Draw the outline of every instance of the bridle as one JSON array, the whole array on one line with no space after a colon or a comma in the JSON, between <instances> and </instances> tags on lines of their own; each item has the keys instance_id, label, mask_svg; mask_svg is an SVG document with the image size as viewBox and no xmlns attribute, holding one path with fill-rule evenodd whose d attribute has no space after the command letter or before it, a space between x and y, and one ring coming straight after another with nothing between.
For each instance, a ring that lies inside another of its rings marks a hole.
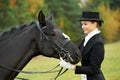
<instances>
[{"instance_id":1,"label":"bridle","mask_svg":"<svg viewBox=\"0 0 120 80\"><path fill-rule=\"evenodd\" d=\"M69 58L72 62L73 60L68 51L63 48L71 41L69 39L65 39L65 41L64 41L62 46L60 46L52 41L53 40L49 39L48 35L47 37L46 35L43 31L44 27L42 27L40 26L42 25L37 22L35 22L39 31L40 31L40 35L46 39L51 45L59 54L59 57L62 57L64 60L64 58L69 57ZM23 71L11 68L4 65L0 64L0 67L4 69L9 70L20 73L31 74L35 74L48 73L58 72L57 76L51 80L55 80L60 76L65 73L68 69L67 69L62 72L63 68L62 66L60 70L53 70L55 69L60 66L59 65L59 64L53 68L47 71L36 72L28 71ZM17 78L20 79L25 79L23 78ZM40 39L42 39L41 37Z\"/></svg>"},{"instance_id":2,"label":"bridle","mask_svg":"<svg viewBox=\"0 0 120 80\"><path fill-rule=\"evenodd\" d=\"M39 39L41 39L45 38L55 50L59 53L59 57L66 58L64 57L69 57L69 58L72 62L73 60L68 51L63 48L70 42L70 40L66 38L61 47L60 45L59 45L54 42L50 39L49 39L48 35L47 37L46 35L43 31L43 29L47 26L41 27L41 24L40 24L36 22L37 26L38 30L39 28L40 34L42 37Z\"/></svg>"},{"instance_id":3,"label":"bridle","mask_svg":"<svg viewBox=\"0 0 120 80\"><path fill-rule=\"evenodd\" d=\"M43 36L59 54L59 57L62 57L64 59L64 58L69 57L70 60L73 61L72 57L70 56L69 52L63 48L71 41L69 39L65 39L65 41L64 41L62 46L59 46L58 44L54 43L52 40L49 39L48 36L45 35L45 33L43 31L44 28L47 27L45 26L45 27L41 27L41 24L38 23L36 21L37 27L39 30L40 31L40 35ZM65 70L62 72L63 68L62 66L61 69L59 71L56 77L51 80L56 80L60 76L65 73L68 69ZM59 64L58 65L59 66ZM62 73L61 72L62 72Z\"/></svg>"}]
</instances>

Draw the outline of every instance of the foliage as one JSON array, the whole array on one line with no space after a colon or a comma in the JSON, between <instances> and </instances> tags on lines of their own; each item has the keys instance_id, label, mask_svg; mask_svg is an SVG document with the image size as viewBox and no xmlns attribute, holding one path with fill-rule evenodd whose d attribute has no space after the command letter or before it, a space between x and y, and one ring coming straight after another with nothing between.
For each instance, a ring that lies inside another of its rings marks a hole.
<instances>
[{"instance_id":1,"label":"foliage","mask_svg":"<svg viewBox=\"0 0 120 80\"><path fill-rule=\"evenodd\" d=\"M90 10L94 10L98 8L96 7L100 7L101 3L104 3L104 5L108 5L109 4L110 5L110 9L113 10L118 9L116 8L120 8L120 4L119 6L120 0L87 0L85 8L84 6L83 9ZM83 0L79 0L81 1Z\"/></svg>"},{"instance_id":2,"label":"foliage","mask_svg":"<svg viewBox=\"0 0 120 80\"><path fill-rule=\"evenodd\" d=\"M33 21L33 20L37 20L38 11L42 9L46 15L47 17L51 12L53 15L54 23L56 23L62 30L64 32L69 36L71 37L72 41L76 42L76 43L82 38L83 34L82 29L78 20L77 20L80 15L81 15L82 11L86 10L93 11L100 11L103 18L105 22L104 23L102 29L101 27L103 38L104 36L105 42L111 42L115 41L120 40L120 37L118 37L120 32L120 15L119 17L120 9L120 4L119 6L120 0L0 0L0 31L6 30L7 29L13 26L18 25L19 25ZM81 6L78 4L82 3L85 4Z\"/></svg>"},{"instance_id":3,"label":"foliage","mask_svg":"<svg viewBox=\"0 0 120 80\"><path fill-rule=\"evenodd\" d=\"M82 37L79 36L83 34L80 34L81 28L79 26L81 25L76 22L78 22L77 20L80 15L80 13L81 11L79 6L77 0L54 0L48 1L50 0L45 0L45 2L47 5L48 10L53 13L55 24L56 22L59 26L66 34L70 36L73 41L76 41ZM80 37L75 37L78 36Z\"/></svg>"},{"instance_id":4,"label":"foliage","mask_svg":"<svg viewBox=\"0 0 120 80\"><path fill-rule=\"evenodd\" d=\"M100 11L101 12L103 20L104 20L104 23L102 29L103 35L106 42L109 42L116 41L118 38L117 34L119 34L120 24L120 19L119 21L120 15L119 17L120 10L116 10L114 11L110 10L110 7L108 6L106 6L102 4L98 7L99 12Z\"/></svg>"},{"instance_id":5,"label":"foliage","mask_svg":"<svg viewBox=\"0 0 120 80\"><path fill-rule=\"evenodd\" d=\"M17 0L14 5L15 6L11 6L14 4L7 3L10 1L2 2L0 3L6 5L1 7L0 8L1 12L0 13L0 22L1 20L0 25L1 30L9 28L12 26L17 25L23 24L29 22L31 19L30 12L29 14L28 7L27 2L26 2L22 0Z\"/></svg>"},{"instance_id":6,"label":"foliage","mask_svg":"<svg viewBox=\"0 0 120 80\"><path fill-rule=\"evenodd\" d=\"M120 1L120 0L107 0L107 3L111 4L110 5L110 9L115 10L119 7L120 9L120 3L119 5Z\"/></svg>"},{"instance_id":7,"label":"foliage","mask_svg":"<svg viewBox=\"0 0 120 80\"><path fill-rule=\"evenodd\" d=\"M7 25L9 22L8 23L6 22L10 19L5 15L7 15L11 17L13 17L8 14L10 14L9 10L10 11L9 7L7 6L8 4L8 0L7 1L1 0L0 3L0 7L1 5L0 10L0 30L4 28L4 25ZM11 22L10 21L10 23L11 23Z\"/></svg>"},{"instance_id":8,"label":"foliage","mask_svg":"<svg viewBox=\"0 0 120 80\"><path fill-rule=\"evenodd\" d=\"M43 0L27 0L29 8L29 12L32 14L36 13L37 10L38 12L38 7L42 7L44 5L43 2L44 4Z\"/></svg>"},{"instance_id":9,"label":"foliage","mask_svg":"<svg viewBox=\"0 0 120 80\"><path fill-rule=\"evenodd\" d=\"M30 20L31 18L30 14L28 10L28 6L27 2L20 0L19 1L15 1L17 2L16 5L16 10L15 8L16 13L14 14L18 14L15 16L17 17L19 21L17 21L21 24L23 24L27 22L28 22L32 21ZM23 13L24 13L24 14L23 15Z\"/></svg>"},{"instance_id":10,"label":"foliage","mask_svg":"<svg viewBox=\"0 0 120 80\"><path fill-rule=\"evenodd\" d=\"M99 3L103 2L100 0L89 0L86 2L86 6L82 8L84 9L82 10L89 10L87 11L91 10L89 11L94 10L101 4Z\"/></svg>"}]
</instances>

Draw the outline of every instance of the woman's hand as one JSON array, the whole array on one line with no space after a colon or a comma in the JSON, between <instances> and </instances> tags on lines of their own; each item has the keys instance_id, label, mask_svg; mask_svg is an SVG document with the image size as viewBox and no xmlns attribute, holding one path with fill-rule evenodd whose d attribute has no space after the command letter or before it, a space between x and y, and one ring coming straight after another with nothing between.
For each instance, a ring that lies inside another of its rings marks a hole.
<instances>
[{"instance_id":1,"label":"woman's hand","mask_svg":"<svg viewBox=\"0 0 120 80\"><path fill-rule=\"evenodd\" d=\"M70 63L65 61L60 57L60 63L59 63L61 67L70 69L74 70L76 66Z\"/></svg>"}]
</instances>

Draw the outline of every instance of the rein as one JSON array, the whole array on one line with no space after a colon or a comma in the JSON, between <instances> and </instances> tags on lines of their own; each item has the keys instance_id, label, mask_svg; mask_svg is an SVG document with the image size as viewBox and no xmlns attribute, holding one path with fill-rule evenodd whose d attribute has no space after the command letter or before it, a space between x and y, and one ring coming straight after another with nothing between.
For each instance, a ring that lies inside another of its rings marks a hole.
<instances>
[{"instance_id":1,"label":"rein","mask_svg":"<svg viewBox=\"0 0 120 80\"><path fill-rule=\"evenodd\" d=\"M22 71L17 69L14 69L0 64L0 67L6 69L6 70L10 70L15 72L18 72L18 73L24 73L24 74L41 74L41 73L53 73L53 72L58 72L59 70L54 70L55 69L60 66L59 65L55 66L55 67L49 70L46 71L41 71L42 72ZM54 70L54 71L53 71Z\"/></svg>"},{"instance_id":2,"label":"rein","mask_svg":"<svg viewBox=\"0 0 120 80\"><path fill-rule=\"evenodd\" d=\"M54 48L59 54L60 57L65 58L65 57L69 57L70 60L73 61L73 59L71 58L71 56L70 56L69 52L63 48L71 41L67 39L64 41L62 46L60 46L54 43L54 42L49 39L48 37L45 35L45 33L42 31L42 29L36 21L37 27L40 32L40 35L42 35L43 37L45 37L46 40L51 44L52 47ZM17 69L14 69L6 66L7 66L0 64L0 67L7 70L10 70L10 71L18 72L18 73L25 73L25 74L42 74L42 73L53 73L53 72L58 72L57 76L51 80L56 80L60 76L65 73L68 69L67 69L62 72L63 68L62 66L60 70L54 70L54 69L56 69L57 67L59 67L59 64L53 68L51 69L46 71L41 71L42 72L22 71ZM22 79L22 80L28 80L29 79L19 78L17 77L17 79L20 79L21 80ZM54 71L53 71L54 70ZM58 71L59 71L59 72Z\"/></svg>"},{"instance_id":3,"label":"rein","mask_svg":"<svg viewBox=\"0 0 120 80\"><path fill-rule=\"evenodd\" d=\"M69 57L72 62L73 60L70 55L69 52L66 50L64 48L70 41L69 39L67 39L64 41L62 46L60 46L58 44L56 44L47 37L43 31L44 27L42 28L40 26L42 25L36 22L38 30L39 29L40 32L40 35L42 35L44 37L59 54L60 57L62 57L64 59L66 56ZM50 80L56 80L58 77L65 73L68 69L65 70L65 71L62 72L63 68L62 66L61 69L59 71L56 77ZM58 64L58 65L60 65ZM39 26L40 25L40 26ZM61 72L62 72L62 73Z\"/></svg>"}]
</instances>

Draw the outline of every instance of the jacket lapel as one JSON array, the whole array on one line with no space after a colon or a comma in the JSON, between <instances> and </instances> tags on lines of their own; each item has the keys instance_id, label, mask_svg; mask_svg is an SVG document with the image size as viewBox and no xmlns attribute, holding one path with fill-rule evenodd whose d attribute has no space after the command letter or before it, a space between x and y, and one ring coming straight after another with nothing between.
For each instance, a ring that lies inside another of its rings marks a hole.
<instances>
[{"instance_id":1,"label":"jacket lapel","mask_svg":"<svg viewBox=\"0 0 120 80\"><path fill-rule=\"evenodd\" d=\"M81 53L83 53L84 46L83 46L85 39L83 39L80 44L78 48L80 49Z\"/></svg>"},{"instance_id":2,"label":"jacket lapel","mask_svg":"<svg viewBox=\"0 0 120 80\"><path fill-rule=\"evenodd\" d=\"M87 54L95 42L94 38L95 40L98 36L99 38L99 34L97 34L95 35L91 38L90 39L87 43L85 47L84 47L82 51L83 55Z\"/></svg>"}]
</instances>

